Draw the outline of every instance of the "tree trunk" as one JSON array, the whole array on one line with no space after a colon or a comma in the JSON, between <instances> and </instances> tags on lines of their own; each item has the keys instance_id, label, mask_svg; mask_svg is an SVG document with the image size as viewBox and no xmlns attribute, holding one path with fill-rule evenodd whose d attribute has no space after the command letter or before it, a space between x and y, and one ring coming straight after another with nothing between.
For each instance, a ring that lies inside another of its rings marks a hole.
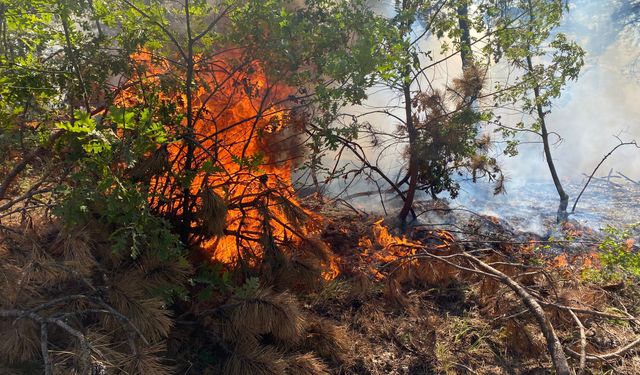
<instances>
[{"instance_id":1,"label":"tree trunk","mask_svg":"<svg viewBox=\"0 0 640 375\"><path fill-rule=\"evenodd\" d=\"M185 11L187 31L188 46L187 57L185 62L186 68L185 86L186 106L186 113L187 125L184 140L187 148L184 167L186 176L190 176L194 169L193 162L195 150L194 136L195 138L194 130L195 122L193 116L193 91L194 70L195 66L193 48L193 40L191 36L191 25L189 4L189 0L185 0ZM190 240L189 235L191 230L192 214L191 180L189 179L188 183L184 186L182 192L183 193L181 231L180 236L183 243L187 246Z\"/></svg>"},{"instance_id":2,"label":"tree trunk","mask_svg":"<svg viewBox=\"0 0 640 375\"><path fill-rule=\"evenodd\" d=\"M412 212L412 207L418 183L418 159L415 148L418 136L413 120L412 109L411 84L412 80L411 75L412 70L411 65L407 63L404 70L402 87L404 99L405 119L409 140L409 157L408 178L409 176L408 188L403 206L398 215L402 230L406 229L406 220L409 213ZM410 19L406 19L400 26L404 36L410 35L412 22ZM410 7L409 0L403 0L401 6L401 10L405 11ZM409 55L410 51L404 51Z\"/></svg>"},{"instance_id":3,"label":"tree trunk","mask_svg":"<svg viewBox=\"0 0 640 375\"><path fill-rule=\"evenodd\" d=\"M562 222L566 221L568 217L567 210L569 198L568 194L564 190L554 164L551 152L548 132L545 119L546 114L545 114L541 104L539 103L540 91L540 86L536 83L534 87L534 94L536 102L537 115L538 115L540 122L545 158L555 186L559 196L560 201L557 213L557 221ZM527 56L527 63L529 72L533 72L533 64L530 56Z\"/></svg>"},{"instance_id":4,"label":"tree trunk","mask_svg":"<svg viewBox=\"0 0 640 375\"><path fill-rule=\"evenodd\" d=\"M465 3L460 4L457 10L459 27L461 31L460 42L460 52L462 61L462 65L463 71L470 66L473 56L471 48L471 44L470 31L468 21L468 2L463 2Z\"/></svg>"},{"instance_id":5,"label":"tree trunk","mask_svg":"<svg viewBox=\"0 0 640 375\"><path fill-rule=\"evenodd\" d=\"M398 216L400 220L402 229L405 229L406 225L406 219L412 208L412 206L415 196L418 180L418 159L416 154L415 147L417 140L417 130L413 121L411 105L411 94L409 84L410 83L406 82L403 85L403 89L405 105L406 126L409 138L409 166L408 170L409 182L404 204Z\"/></svg>"}]
</instances>

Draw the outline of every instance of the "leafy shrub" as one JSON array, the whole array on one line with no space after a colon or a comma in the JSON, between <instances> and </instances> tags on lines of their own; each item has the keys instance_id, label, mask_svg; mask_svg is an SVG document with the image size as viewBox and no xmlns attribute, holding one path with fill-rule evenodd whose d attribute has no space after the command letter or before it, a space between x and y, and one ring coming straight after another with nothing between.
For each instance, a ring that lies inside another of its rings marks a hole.
<instances>
[{"instance_id":1,"label":"leafy shrub","mask_svg":"<svg viewBox=\"0 0 640 375\"><path fill-rule=\"evenodd\" d=\"M634 282L640 279L640 254L634 246L633 234L635 229L640 227L640 223L636 223L624 229L620 229L610 225L604 229L605 237L599 247L600 252L599 254L600 268L589 267L584 270L583 275L584 279L600 282Z\"/></svg>"}]
</instances>

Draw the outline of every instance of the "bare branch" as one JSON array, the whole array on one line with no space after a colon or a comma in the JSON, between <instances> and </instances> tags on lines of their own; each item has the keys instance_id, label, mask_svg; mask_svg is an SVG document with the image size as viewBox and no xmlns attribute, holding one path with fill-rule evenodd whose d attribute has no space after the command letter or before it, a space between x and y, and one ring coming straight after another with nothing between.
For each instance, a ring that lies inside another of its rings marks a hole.
<instances>
[{"instance_id":1,"label":"bare branch","mask_svg":"<svg viewBox=\"0 0 640 375\"><path fill-rule=\"evenodd\" d=\"M640 148L636 141L624 142L617 136L615 137L619 140L619 144L609 151L596 166L574 202L571 212L572 214L575 212L577 204L586 189L593 178L593 177L602 164L619 148L623 146L629 145L633 145L637 148Z\"/></svg>"}]
</instances>

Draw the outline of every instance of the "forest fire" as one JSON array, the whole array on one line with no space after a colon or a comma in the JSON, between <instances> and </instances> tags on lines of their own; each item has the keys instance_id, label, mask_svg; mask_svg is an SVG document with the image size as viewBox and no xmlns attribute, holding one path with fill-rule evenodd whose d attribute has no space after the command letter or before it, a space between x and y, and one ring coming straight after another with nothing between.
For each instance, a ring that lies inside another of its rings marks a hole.
<instances>
[{"instance_id":1,"label":"forest fire","mask_svg":"<svg viewBox=\"0 0 640 375\"><path fill-rule=\"evenodd\" d=\"M357 236L356 240L358 252L341 253L334 262L340 265L339 269L346 274L358 274L374 278L379 281L388 278L388 272L397 267L406 269L413 268L419 264L429 263L428 259L418 259L425 251L441 253L450 251L453 238L451 234L444 230L430 231L423 233L420 239L413 239L400 235L394 235L384 223L384 218L372 222L367 220L360 229L356 230L356 233L350 233L353 229L346 230L340 227L337 236L342 237L353 235ZM333 235L329 235L329 243L340 239L335 239Z\"/></svg>"},{"instance_id":2,"label":"forest fire","mask_svg":"<svg viewBox=\"0 0 640 375\"><path fill-rule=\"evenodd\" d=\"M204 228L202 233L194 232L192 236L215 260L231 264L241 257L250 260L261 256L262 248L277 243L298 243L307 231L304 221L307 215L295 199L291 183L291 169L296 150L289 140L295 138L294 124L284 103L291 93L291 89L281 84L271 82L256 60L238 69L233 63L235 56L228 54L213 60L202 60L194 68L199 86L189 99L184 92L178 91L173 96L158 94L158 100L168 108L174 108L179 115L180 127L162 124L172 140L165 149L161 148L154 153L165 152L167 171L151 180L150 204L164 214L183 215L185 206L196 214L190 226ZM184 79L172 71L170 62L153 60L150 54L142 52L134 56L143 72L136 78L152 89L169 81ZM134 107L144 101L144 93L131 89L122 93L117 103L126 108ZM193 117L191 134L179 134L177 129L188 127L188 116ZM191 181L178 181L174 177L187 170L191 176ZM194 198L185 204L185 194ZM283 133L289 137L288 142L282 140ZM189 188L179 188L187 183Z\"/></svg>"},{"instance_id":3,"label":"forest fire","mask_svg":"<svg viewBox=\"0 0 640 375\"><path fill-rule=\"evenodd\" d=\"M307 219L312 216L316 225L321 220L319 216L302 208L296 198L291 182L291 169L296 150L287 147L290 143L282 142L283 136L295 139L296 123L284 104L293 90L284 85L271 82L255 60L248 68L236 69L232 68L233 55L196 65L201 83L192 98L191 109L194 118L193 133L197 147L193 151L192 164L193 176L187 191L195 198L191 208L196 214L191 226L203 228L203 232L195 232L191 237L216 261L232 265L240 259L254 265L263 257L266 248L277 246L291 254L304 252L316 228ZM344 267L350 268L359 262L349 258L353 255L370 264L367 273L377 279L386 277L372 264L380 265L401 260L405 266L420 263L416 260L402 258L412 256L425 249L425 244L400 236L392 235L381 219L371 224L370 235L359 238L360 253L341 258L326 250L322 262L322 278L329 281L338 277ZM171 125L163 125L175 140L164 149L168 170L151 180L150 204L164 214L182 215L184 208L184 193L180 189L182 182L172 177L185 172L187 160L187 144ZM134 56L143 71L137 78L150 87L161 84L170 79L176 79L169 63L152 59L151 55L143 52ZM187 98L183 92L178 91L174 96L159 94L159 100L176 109L182 129L186 126ZM144 93L127 89L116 103L128 109L140 104ZM438 242L427 246L431 251L448 249L452 235L441 230L429 234Z\"/></svg>"},{"instance_id":4,"label":"forest fire","mask_svg":"<svg viewBox=\"0 0 640 375\"><path fill-rule=\"evenodd\" d=\"M640 374L640 183L637 179L638 132L626 123L638 117L635 108L638 45L626 49L640 25L640 0L616 1L389 1L313 0L235 1L156 0L29 1L7 0L0 5L2 90L0 96L0 307L0 373L172 375L176 374L271 375L513 373L573 375L595 373ZM583 23L586 18L600 35L592 40Z\"/></svg>"}]
</instances>

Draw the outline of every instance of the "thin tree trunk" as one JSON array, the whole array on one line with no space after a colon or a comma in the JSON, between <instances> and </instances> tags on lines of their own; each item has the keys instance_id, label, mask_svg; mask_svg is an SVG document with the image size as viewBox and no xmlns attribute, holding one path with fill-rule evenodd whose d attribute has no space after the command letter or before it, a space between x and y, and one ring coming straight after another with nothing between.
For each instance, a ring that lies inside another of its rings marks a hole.
<instances>
[{"instance_id":1,"label":"thin tree trunk","mask_svg":"<svg viewBox=\"0 0 640 375\"><path fill-rule=\"evenodd\" d=\"M471 47L471 42L469 25L468 20L468 2L463 2L465 3L460 4L457 10L459 27L462 33L460 37L460 51L462 62L462 66L463 70L469 67L471 63L473 55Z\"/></svg>"},{"instance_id":2,"label":"thin tree trunk","mask_svg":"<svg viewBox=\"0 0 640 375\"><path fill-rule=\"evenodd\" d=\"M569 196L564 190L556 169L551 152L548 132L545 119L546 116L541 104L539 103L540 91L539 85L536 83L534 87L534 94L536 102L537 115L540 121L541 131L541 135L543 143L545 158L555 186L560 199L557 215L558 222L566 221L568 217L567 210L569 200ZM527 63L529 71L532 72L533 68L531 57L527 55Z\"/></svg>"},{"instance_id":3,"label":"thin tree trunk","mask_svg":"<svg viewBox=\"0 0 640 375\"><path fill-rule=\"evenodd\" d=\"M71 32L69 15L69 11L67 7L63 2L59 2L59 14L63 28L65 40L65 50L74 69L82 92L82 98L85 109L85 111L89 112L91 111L87 89L75 52L71 39Z\"/></svg>"},{"instance_id":4,"label":"thin tree trunk","mask_svg":"<svg viewBox=\"0 0 640 375\"><path fill-rule=\"evenodd\" d=\"M186 175L189 176L193 168L193 162L195 149L194 136L194 122L192 104L192 86L194 75L193 40L191 36L191 25L189 5L189 0L185 0L185 10L187 33L188 42L187 61L185 61L187 68L185 82L186 110L187 127L185 141L187 148L185 166ZM183 189L181 240L186 245L188 244L192 218L191 211L191 181Z\"/></svg>"},{"instance_id":5,"label":"thin tree trunk","mask_svg":"<svg viewBox=\"0 0 640 375\"><path fill-rule=\"evenodd\" d=\"M409 182L405 200L402 208L398 216L404 230L406 224L406 219L411 210L415 196L418 180L418 158L415 150L417 139L417 130L413 121L411 106L411 95L409 83L403 84L403 89L405 104L405 109L406 123L409 139L409 166L408 170Z\"/></svg>"}]
</instances>

